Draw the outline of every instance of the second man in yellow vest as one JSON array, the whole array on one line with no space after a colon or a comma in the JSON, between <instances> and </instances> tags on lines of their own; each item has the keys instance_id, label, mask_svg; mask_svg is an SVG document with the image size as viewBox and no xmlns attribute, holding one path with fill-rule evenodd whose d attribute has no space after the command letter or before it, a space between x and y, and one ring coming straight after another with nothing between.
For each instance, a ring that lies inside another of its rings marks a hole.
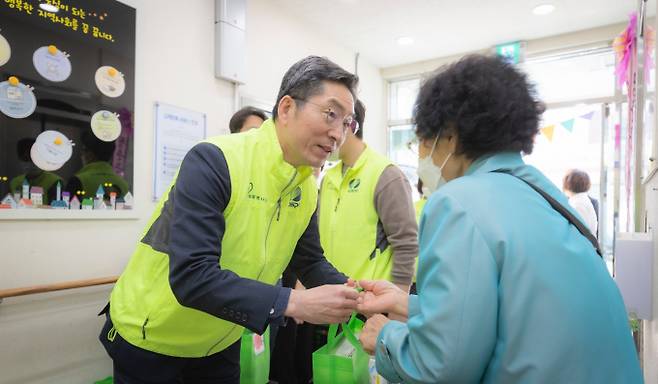
<instances>
[{"instance_id":1,"label":"second man in yellow vest","mask_svg":"<svg viewBox=\"0 0 658 384\"><path fill-rule=\"evenodd\" d=\"M355 103L355 116L358 126L347 132L347 136L338 153L340 161L325 173L321 183L318 214L321 244L326 257L338 270L355 279L374 279L391 281L404 290L408 291L415 271L414 264L418 251L417 226L410 185L402 171L389 160L368 147L362 140L365 105L358 99ZM315 336L321 333L313 324L302 324L294 331L283 330L286 335L277 340L276 350L294 357L275 359L276 363L286 367L273 367L278 382L295 383L307 383L312 377L311 354L324 340ZM288 327L296 327L288 320Z\"/></svg>"},{"instance_id":2,"label":"second man in yellow vest","mask_svg":"<svg viewBox=\"0 0 658 384\"><path fill-rule=\"evenodd\" d=\"M388 159L371 149L362 140L365 105L358 99L355 104L355 117L360 127L354 132L348 132L346 140L339 150L340 161L326 173L321 183L319 217L320 239L327 258L338 270L355 279L381 279L391 281L404 290L408 290L414 274L414 263L418 252L417 227L410 185L402 171Z\"/></svg>"}]
</instances>

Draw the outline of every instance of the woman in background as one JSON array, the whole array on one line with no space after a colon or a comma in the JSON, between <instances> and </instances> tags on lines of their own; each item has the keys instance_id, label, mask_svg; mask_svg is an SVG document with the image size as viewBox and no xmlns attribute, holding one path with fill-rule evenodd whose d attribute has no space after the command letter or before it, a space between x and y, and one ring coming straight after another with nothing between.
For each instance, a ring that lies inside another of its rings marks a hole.
<instances>
[{"instance_id":1,"label":"woman in background","mask_svg":"<svg viewBox=\"0 0 658 384\"><path fill-rule=\"evenodd\" d=\"M566 174L563 180L563 190L569 199L569 203L578 213L593 235L597 235L598 220L597 215L597 210L594 204L594 200L589 197L588 192L591 186L590 179L587 173L581 170L573 169Z\"/></svg>"}]
</instances>

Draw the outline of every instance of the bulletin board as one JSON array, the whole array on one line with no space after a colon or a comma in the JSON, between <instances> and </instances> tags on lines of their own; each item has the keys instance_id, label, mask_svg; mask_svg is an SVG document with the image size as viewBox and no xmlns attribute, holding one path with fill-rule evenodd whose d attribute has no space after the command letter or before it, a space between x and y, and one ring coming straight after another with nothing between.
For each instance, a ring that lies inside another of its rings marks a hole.
<instances>
[{"instance_id":1,"label":"bulletin board","mask_svg":"<svg viewBox=\"0 0 658 384\"><path fill-rule=\"evenodd\" d=\"M206 114L179 107L162 103L155 103L155 149L154 172L154 187L153 200L157 201L164 195L172 183L185 155L196 144L206 138Z\"/></svg>"},{"instance_id":2,"label":"bulletin board","mask_svg":"<svg viewBox=\"0 0 658 384\"><path fill-rule=\"evenodd\" d=\"M135 9L114 0L43 0L1 0L0 5L0 200L0 218L7 218L10 212L25 210L100 210L107 212L132 209L133 177L135 58Z\"/></svg>"}]
</instances>

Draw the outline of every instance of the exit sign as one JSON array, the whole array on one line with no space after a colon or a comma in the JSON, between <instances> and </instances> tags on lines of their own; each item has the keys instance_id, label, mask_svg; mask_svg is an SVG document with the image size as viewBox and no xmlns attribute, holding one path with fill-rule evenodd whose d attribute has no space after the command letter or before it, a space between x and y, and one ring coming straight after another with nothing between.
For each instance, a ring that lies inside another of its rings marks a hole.
<instances>
[{"instance_id":1,"label":"exit sign","mask_svg":"<svg viewBox=\"0 0 658 384\"><path fill-rule=\"evenodd\" d=\"M503 57L507 59L510 63L517 64L521 61L522 55L522 42L512 42L510 43L501 44L496 46L496 54Z\"/></svg>"}]
</instances>

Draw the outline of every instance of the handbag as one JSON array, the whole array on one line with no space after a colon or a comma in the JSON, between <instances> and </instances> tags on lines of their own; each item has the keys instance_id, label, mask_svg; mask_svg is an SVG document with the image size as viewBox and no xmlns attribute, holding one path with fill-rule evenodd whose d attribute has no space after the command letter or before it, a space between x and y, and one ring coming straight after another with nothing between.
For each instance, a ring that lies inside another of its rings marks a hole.
<instances>
[{"instance_id":1,"label":"handbag","mask_svg":"<svg viewBox=\"0 0 658 384\"><path fill-rule=\"evenodd\" d=\"M316 351L312 354L313 384L366 384L370 383L369 366L369 356L363 349L356 336L362 329L364 324L354 313L348 322L341 324L342 333L338 334L338 324L332 324L329 329L327 337L327 344Z\"/></svg>"},{"instance_id":2,"label":"handbag","mask_svg":"<svg viewBox=\"0 0 658 384\"><path fill-rule=\"evenodd\" d=\"M240 384L267 384L269 380L270 354L269 326L262 336L254 333L246 329L243 333L241 340L240 355Z\"/></svg>"}]
</instances>

